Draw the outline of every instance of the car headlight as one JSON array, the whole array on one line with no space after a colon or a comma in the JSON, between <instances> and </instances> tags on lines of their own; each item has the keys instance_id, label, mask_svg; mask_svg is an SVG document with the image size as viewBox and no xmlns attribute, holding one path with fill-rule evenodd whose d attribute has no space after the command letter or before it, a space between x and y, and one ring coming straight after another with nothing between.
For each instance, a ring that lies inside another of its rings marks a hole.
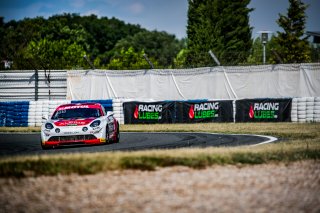
<instances>
[{"instance_id":1,"label":"car headlight","mask_svg":"<svg viewBox=\"0 0 320 213\"><path fill-rule=\"evenodd\" d=\"M100 120L96 120L90 124L90 127L98 127L101 123L101 121Z\"/></svg>"},{"instance_id":2,"label":"car headlight","mask_svg":"<svg viewBox=\"0 0 320 213\"><path fill-rule=\"evenodd\" d=\"M46 123L45 126L46 129L50 129L50 130L54 128L54 126L50 123Z\"/></svg>"}]
</instances>

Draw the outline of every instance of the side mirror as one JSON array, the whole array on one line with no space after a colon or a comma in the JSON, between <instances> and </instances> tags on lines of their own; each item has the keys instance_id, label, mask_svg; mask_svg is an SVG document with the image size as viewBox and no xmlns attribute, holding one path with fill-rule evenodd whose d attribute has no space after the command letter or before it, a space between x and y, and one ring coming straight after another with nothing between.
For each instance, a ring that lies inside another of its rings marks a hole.
<instances>
[{"instance_id":1,"label":"side mirror","mask_svg":"<svg viewBox=\"0 0 320 213\"><path fill-rule=\"evenodd\" d=\"M108 111L106 115L107 115L107 117L115 115L114 114L114 113L110 111Z\"/></svg>"},{"instance_id":2,"label":"side mirror","mask_svg":"<svg viewBox=\"0 0 320 213\"><path fill-rule=\"evenodd\" d=\"M42 120L45 121L49 120L48 119L48 116L46 115L44 116L42 116Z\"/></svg>"}]
</instances>

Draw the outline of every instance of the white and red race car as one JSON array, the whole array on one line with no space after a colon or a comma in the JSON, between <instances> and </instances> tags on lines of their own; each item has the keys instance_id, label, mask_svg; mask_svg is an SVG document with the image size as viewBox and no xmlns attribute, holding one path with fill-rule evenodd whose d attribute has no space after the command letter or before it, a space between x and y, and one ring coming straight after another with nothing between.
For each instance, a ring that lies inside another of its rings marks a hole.
<instances>
[{"instance_id":1,"label":"white and red race car","mask_svg":"<svg viewBox=\"0 0 320 213\"><path fill-rule=\"evenodd\" d=\"M119 123L114 117L112 112L107 112L106 114L104 107L98 103L79 103L75 104L69 104L58 106L51 118L47 119L41 128L41 145L42 149L47 149L59 146L69 145L92 144L105 144L111 142L119 142L120 135L119 130Z\"/></svg>"}]
</instances>

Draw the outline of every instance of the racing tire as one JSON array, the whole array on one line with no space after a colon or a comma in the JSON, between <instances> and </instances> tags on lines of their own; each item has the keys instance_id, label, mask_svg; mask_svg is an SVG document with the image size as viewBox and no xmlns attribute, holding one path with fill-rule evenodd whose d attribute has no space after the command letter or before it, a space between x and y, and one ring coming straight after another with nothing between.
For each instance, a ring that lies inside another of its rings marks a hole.
<instances>
[{"instance_id":1,"label":"racing tire","mask_svg":"<svg viewBox=\"0 0 320 213\"><path fill-rule=\"evenodd\" d=\"M40 142L40 143L42 150L46 150L53 149L53 147L49 146L47 146L43 145L41 141Z\"/></svg>"},{"instance_id":2,"label":"racing tire","mask_svg":"<svg viewBox=\"0 0 320 213\"><path fill-rule=\"evenodd\" d=\"M117 127L116 131L117 133L116 134L115 143L119 143L120 139L120 133L119 128L119 124L117 121Z\"/></svg>"},{"instance_id":3,"label":"racing tire","mask_svg":"<svg viewBox=\"0 0 320 213\"><path fill-rule=\"evenodd\" d=\"M106 129L106 137L105 135L106 144L110 142L110 139L109 128L107 124Z\"/></svg>"},{"instance_id":4,"label":"racing tire","mask_svg":"<svg viewBox=\"0 0 320 213\"><path fill-rule=\"evenodd\" d=\"M42 150L48 150L53 149L53 147L43 146L42 145Z\"/></svg>"}]
</instances>

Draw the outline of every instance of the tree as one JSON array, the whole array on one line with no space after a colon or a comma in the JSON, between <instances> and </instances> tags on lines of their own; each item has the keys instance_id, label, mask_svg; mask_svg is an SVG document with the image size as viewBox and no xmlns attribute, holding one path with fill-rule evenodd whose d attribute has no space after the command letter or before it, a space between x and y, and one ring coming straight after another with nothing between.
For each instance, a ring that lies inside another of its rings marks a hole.
<instances>
[{"instance_id":1,"label":"tree","mask_svg":"<svg viewBox=\"0 0 320 213\"><path fill-rule=\"evenodd\" d=\"M123 21L119 20L114 17L110 19L106 17L99 18L95 15L86 16L82 16L82 17L74 15L72 19L75 23L83 26L90 36L87 41L90 47L90 51L87 52L94 58L99 57L102 66L108 64L112 56L113 51L112 50L115 46L118 41L127 37L146 30L142 28L138 25L127 24Z\"/></svg>"},{"instance_id":2,"label":"tree","mask_svg":"<svg viewBox=\"0 0 320 213\"><path fill-rule=\"evenodd\" d=\"M25 57L34 64L35 67L39 69L70 69L82 67L87 66L84 61L83 56L86 55L86 52L89 48L86 42L86 38L88 37L87 33L81 26L75 25L72 27L75 29L71 29L67 26L63 26L60 22L55 21L50 23L55 26L53 31L52 26L46 30L44 38L39 40L29 42L27 47L25 51Z\"/></svg>"},{"instance_id":3,"label":"tree","mask_svg":"<svg viewBox=\"0 0 320 213\"><path fill-rule=\"evenodd\" d=\"M0 45L0 49L3 50L5 48L4 43L5 42L1 42L4 40L5 31L4 26L4 18L2 17L0 17L0 42L1 40ZM3 60L8 60L5 57L4 53L1 50L0 52L0 70L3 69L4 69L4 65Z\"/></svg>"},{"instance_id":4,"label":"tree","mask_svg":"<svg viewBox=\"0 0 320 213\"><path fill-rule=\"evenodd\" d=\"M30 42L26 50L26 58L30 60L38 69L46 69L44 70L53 69L71 69L86 66L82 57L86 54L83 48L75 42L71 42L70 40L50 41L45 38L41 40L36 42Z\"/></svg>"},{"instance_id":5,"label":"tree","mask_svg":"<svg viewBox=\"0 0 320 213\"><path fill-rule=\"evenodd\" d=\"M262 42L260 37L257 37L254 41L252 47L251 52L248 58L248 63L251 64L262 64L263 51L263 47Z\"/></svg>"},{"instance_id":6,"label":"tree","mask_svg":"<svg viewBox=\"0 0 320 213\"><path fill-rule=\"evenodd\" d=\"M250 54L247 61L248 64L252 64L256 65L264 63L263 62L263 46L262 41L260 37L258 37L254 40ZM272 64L277 63L279 63L279 60L278 60L276 55L274 54L277 54L276 48L277 50L279 46L275 42L275 36L272 36L270 40L266 43L266 60L267 62Z\"/></svg>"},{"instance_id":7,"label":"tree","mask_svg":"<svg viewBox=\"0 0 320 213\"><path fill-rule=\"evenodd\" d=\"M137 52L136 53L133 47L129 47L128 49L124 49L124 48L112 58L108 66L109 69L122 69L126 70L133 69L148 69L151 67L150 66L143 56L145 54L144 50ZM157 63L154 58L149 58L155 67Z\"/></svg>"},{"instance_id":8,"label":"tree","mask_svg":"<svg viewBox=\"0 0 320 213\"><path fill-rule=\"evenodd\" d=\"M311 45L311 61L314 62L320 62L320 44L313 44L315 45Z\"/></svg>"},{"instance_id":9,"label":"tree","mask_svg":"<svg viewBox=\"0 0 320 213\"><path fill-rule=\"evenodd\" d=\"M62 58L59 56L64 55L73 58L79 52L85 51L92 61L97 58L96 62L102 66L106 66L113 55L112 50L117 42L119 40L145 30L138 25L134 25L128 24L115 18L110 19L106 17L99 18L95 15L87 16L81 16L78 14L63 14L61 15L55 15L46 19L39 17L30 19L29 17L19 21L12 20L6 23L3 22L3 18L0 17L0 36L1 40L0 49L0 60L6 60L13 61L13 65L12 69L43 69L36 61L39 62L36 58L40 58L43 56L34 54L44 54L43 50L39 51L32 48L35 46L43 46L45 43L52 49L49 51L56 50L57 45L62 48L55 59L49 58L46 59L49 63L42 63L49 65L53 68L61 67L63 69L82 66L82 64L75 64L75 59ZM73 57L70 52L66 54L67 49L76 51ZM56 59L61 58L59 63ZM83 60L82 55L79 60ZM64 46L69 44L70 47ZM56 63L51 62L56 61Z\"/></svg>"},{"instance_id":10,"label":"tree","mask_svg":"<svg viewBox=\"0 0 320 213\"><path fill-rule=\"evenodd\" d=\"M184 68L187 63L186 59L187 60L188 49L184 49L186 48L182 49L181 49L179 53L177 55L174 60L174 67L177 68Z\"/></svg>"},{"instance_id":11,"label":"tree","mask_svg":"<svg viewBox=\"0 0 320 213\"><path fill-rule=\"evenodd\" d=\"M6 60L13 61L13 69L69 69L79 67L90 67L85 62L83 65L83 54L87 55L89 59L93 62L96 68L107 68L111 60L116 58L120 55L122 48L126 52L132 46L135 52L140 54L144 50L148 57L157 62L157 68L162 67L172 67L174 59L181 49L185 47L185 41L176 39L174 35L171 35L165 32L149 31L142 28L138 25L127 24L123 21L113 18L109 18L105 17L99 18L95 15L83 16L74 13L70 14L64 14L54 15L46 19L42 17L31 18L27 18L17 21L13 20L5 23L3 18L0 17L0 60Z\"/></svg>"},{"instance_id":12,"label":"tree","mask_svg":"<svg viewBox=\"0 0 320 213\"><path fill-rule=\"evenodd\" d=\"M136 51L140 51L144 50L148 57L154 58L158 62L160 67L168 67L172 65L174 58L182 48L184 44L183 40L179 41L174 35L171 35L165 32L151 31L152 32L147 31L143 31L136 34L132 36L127 37L118 41L113 50L113 52L119 51L123 49L127 49L133 47Z\"/></svg>"},{"instance_id":13,"label":"tree","mask_svg":"<svg viewBox=\"0 0 320 213\"><path fill-rule=\"evenodd\" d=\"M279 46L277 50L284 63L293 63L310 62L310 47L307 41L308 37L303 37L305 29L306 20L306 16L305 11L307 7L301 0L289 0L290 4L286 15L279 14L280 18L276 21L280 27L283 28L284 32L277 32L278 35L276 36L275 41Z\"/></svg>"},{"instance_id":14,"label":"tree","mask_svg":"<svg viewBox=\"0 0 320 213\"><path fill-rule=\"evenodd\" d=\"M249 25L249 13L252 9L247 8L250 0L237 1L229 0L222 1L218 0L189 0L188 19L187 33L188 37L188 50L187 63L199 66L205 66L213 63L208 53L209 49L213 51L223 65L228 64L237 64L246 62L252 44L251 35L252 29Z\"/></svg>"},{"instance_id":15,"label":"tree","mask_svg":"<svg viewBox=\"0 0 320 213\"><path fill-rule=\"evenodd\" d=\"M35 40L41 38L40 29L45 19L37 17L38 18L31 19L27 18L21 21L11 21L4 24L4 31L5 31L3 39L1 42L3 46L0 50L0 56L2 61L3 59L13 61L12 69L33 69L32 65L26 61L25 54L25 50L29 42L34 39Z\"/></svg>"}]
</instances>

